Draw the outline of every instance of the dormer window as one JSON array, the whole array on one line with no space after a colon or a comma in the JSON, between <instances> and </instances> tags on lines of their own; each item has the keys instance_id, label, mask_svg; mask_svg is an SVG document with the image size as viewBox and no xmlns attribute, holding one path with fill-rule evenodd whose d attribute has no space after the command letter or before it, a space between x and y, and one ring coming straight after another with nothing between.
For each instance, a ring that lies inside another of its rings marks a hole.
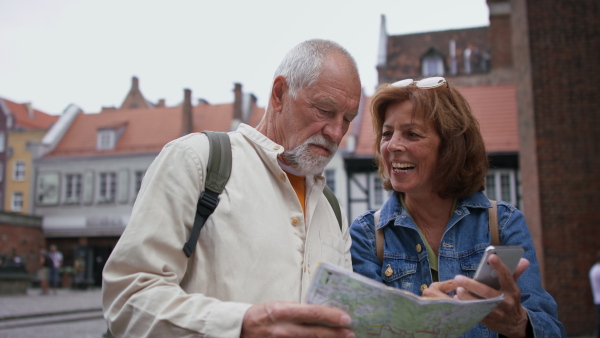
<instances>
[{"instance_id":1,"label":"dormer window","mask_svg":"<svg viewBox=\"0 0 600 338\"><path fill-rule=\"evenodd\" d=\"M128 123L126 122L120 122L112 124L101 126L97 129L97 150L101 151L104 150L111 150L115 149L120 138L125 131Z\"/></svg>"},{"instance_id":2,"label":"dormer window","mask_svg":"<svg viewBox=\"0 0 600 338\"><path fill-rule=\"evenodd\" d=\"M111 150L115 148L116 140L116 135L117 131L114 129L99 129L97 135L97 150Z\"/></svg>"},{"instance_id":3,"label":"dormer window","mask_svg":"<svg viewBox=\"0 0 600 338\"><path fill-rule=\"evenodd\" d=\"M444 62L445 55L436 49L432 47L425 53L421 57L421 70L422 76L426 77L433 76L443 76L445 71Z\"/></svg>"}]
</instances>

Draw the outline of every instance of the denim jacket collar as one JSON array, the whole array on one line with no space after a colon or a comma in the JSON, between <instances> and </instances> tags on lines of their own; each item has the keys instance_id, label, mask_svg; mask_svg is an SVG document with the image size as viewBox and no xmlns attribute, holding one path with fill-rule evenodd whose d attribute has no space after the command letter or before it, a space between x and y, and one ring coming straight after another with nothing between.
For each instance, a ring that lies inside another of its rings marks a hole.
<instances>
[{"instance_id":1,"label":"denim jacket collar","mask_svg":"<svg viewBox=\"0 0 600 338\"><path fill-rule=\"evenodd\" d=\"M399 193L394 192L392 196L385 202L381 209L380 219L376 227L378 229L382 228L390 224L397 226L405 226L414 227L414 223L407 224L401 220L410 218L408 211L403 208L400 202ZM470 213L469 208L491 208L491 204L488 198L481 191L464 198L459 199L449 223L454 224L459 219Z\"/></svg>"}]
</instances>

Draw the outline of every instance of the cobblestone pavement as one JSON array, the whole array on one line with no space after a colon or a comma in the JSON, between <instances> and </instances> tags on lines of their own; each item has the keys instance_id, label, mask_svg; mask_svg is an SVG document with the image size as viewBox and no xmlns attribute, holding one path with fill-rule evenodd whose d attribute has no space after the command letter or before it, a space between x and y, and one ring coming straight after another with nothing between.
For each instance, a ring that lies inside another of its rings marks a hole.
<instances>
[{"instance_id":1,"label":"cobblestone pavement","mask_svg":"<svg viewBox=\"0 0 600 338\"><path fill-rule=\"evenodd\" d=\"M0 295L0 338L9 337L79 337L102 338L106 331L106 324L102 316L101 305L101 292L99 288L84 290L59 289L56 294L42 295L39 289L29 289L27 295Z\"/></svg>"}]
</instances>

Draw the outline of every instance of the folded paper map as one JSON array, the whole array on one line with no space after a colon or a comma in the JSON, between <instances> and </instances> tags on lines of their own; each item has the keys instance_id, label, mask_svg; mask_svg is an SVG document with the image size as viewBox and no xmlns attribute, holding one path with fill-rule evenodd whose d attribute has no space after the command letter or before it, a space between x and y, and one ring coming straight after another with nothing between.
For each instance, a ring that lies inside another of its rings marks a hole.
<instances>
[{"instance_id":1,"label":"folded paper map","mask_svg":"<svg viewBox=\"0 0 600 338\"><path fill-rule=\"evenodd\" d=\"M407 291L390 287L361 275L327 263L322 263L318 267L306 299L306 303L331 306L345 310L352 318L352 327L357 337L456 337L468 331L492 311L503 299L502 295L497 298L468 301L463 301L451 299L437 299L421 297Z\"/></svg>"}]
</instances>

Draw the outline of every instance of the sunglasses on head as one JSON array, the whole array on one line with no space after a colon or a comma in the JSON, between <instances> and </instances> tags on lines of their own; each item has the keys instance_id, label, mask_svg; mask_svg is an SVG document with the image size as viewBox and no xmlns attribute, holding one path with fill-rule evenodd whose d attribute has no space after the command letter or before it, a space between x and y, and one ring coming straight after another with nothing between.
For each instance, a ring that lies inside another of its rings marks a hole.
<instances>
[{"instance_id":1,"label":"sunglasses on head","mask_svg":"<svg viewBox=\"0 0 600 338\"><path fill-rule=\"evenodd\" d=\"M422 89L427 89L436 88L446 84L447 86L447 82L444 77L430 77L417 81L410 79L406 79L395 82L390 85L396 87L406 87L412 85L414 85Z\"/></svg>"}]
</instances>

